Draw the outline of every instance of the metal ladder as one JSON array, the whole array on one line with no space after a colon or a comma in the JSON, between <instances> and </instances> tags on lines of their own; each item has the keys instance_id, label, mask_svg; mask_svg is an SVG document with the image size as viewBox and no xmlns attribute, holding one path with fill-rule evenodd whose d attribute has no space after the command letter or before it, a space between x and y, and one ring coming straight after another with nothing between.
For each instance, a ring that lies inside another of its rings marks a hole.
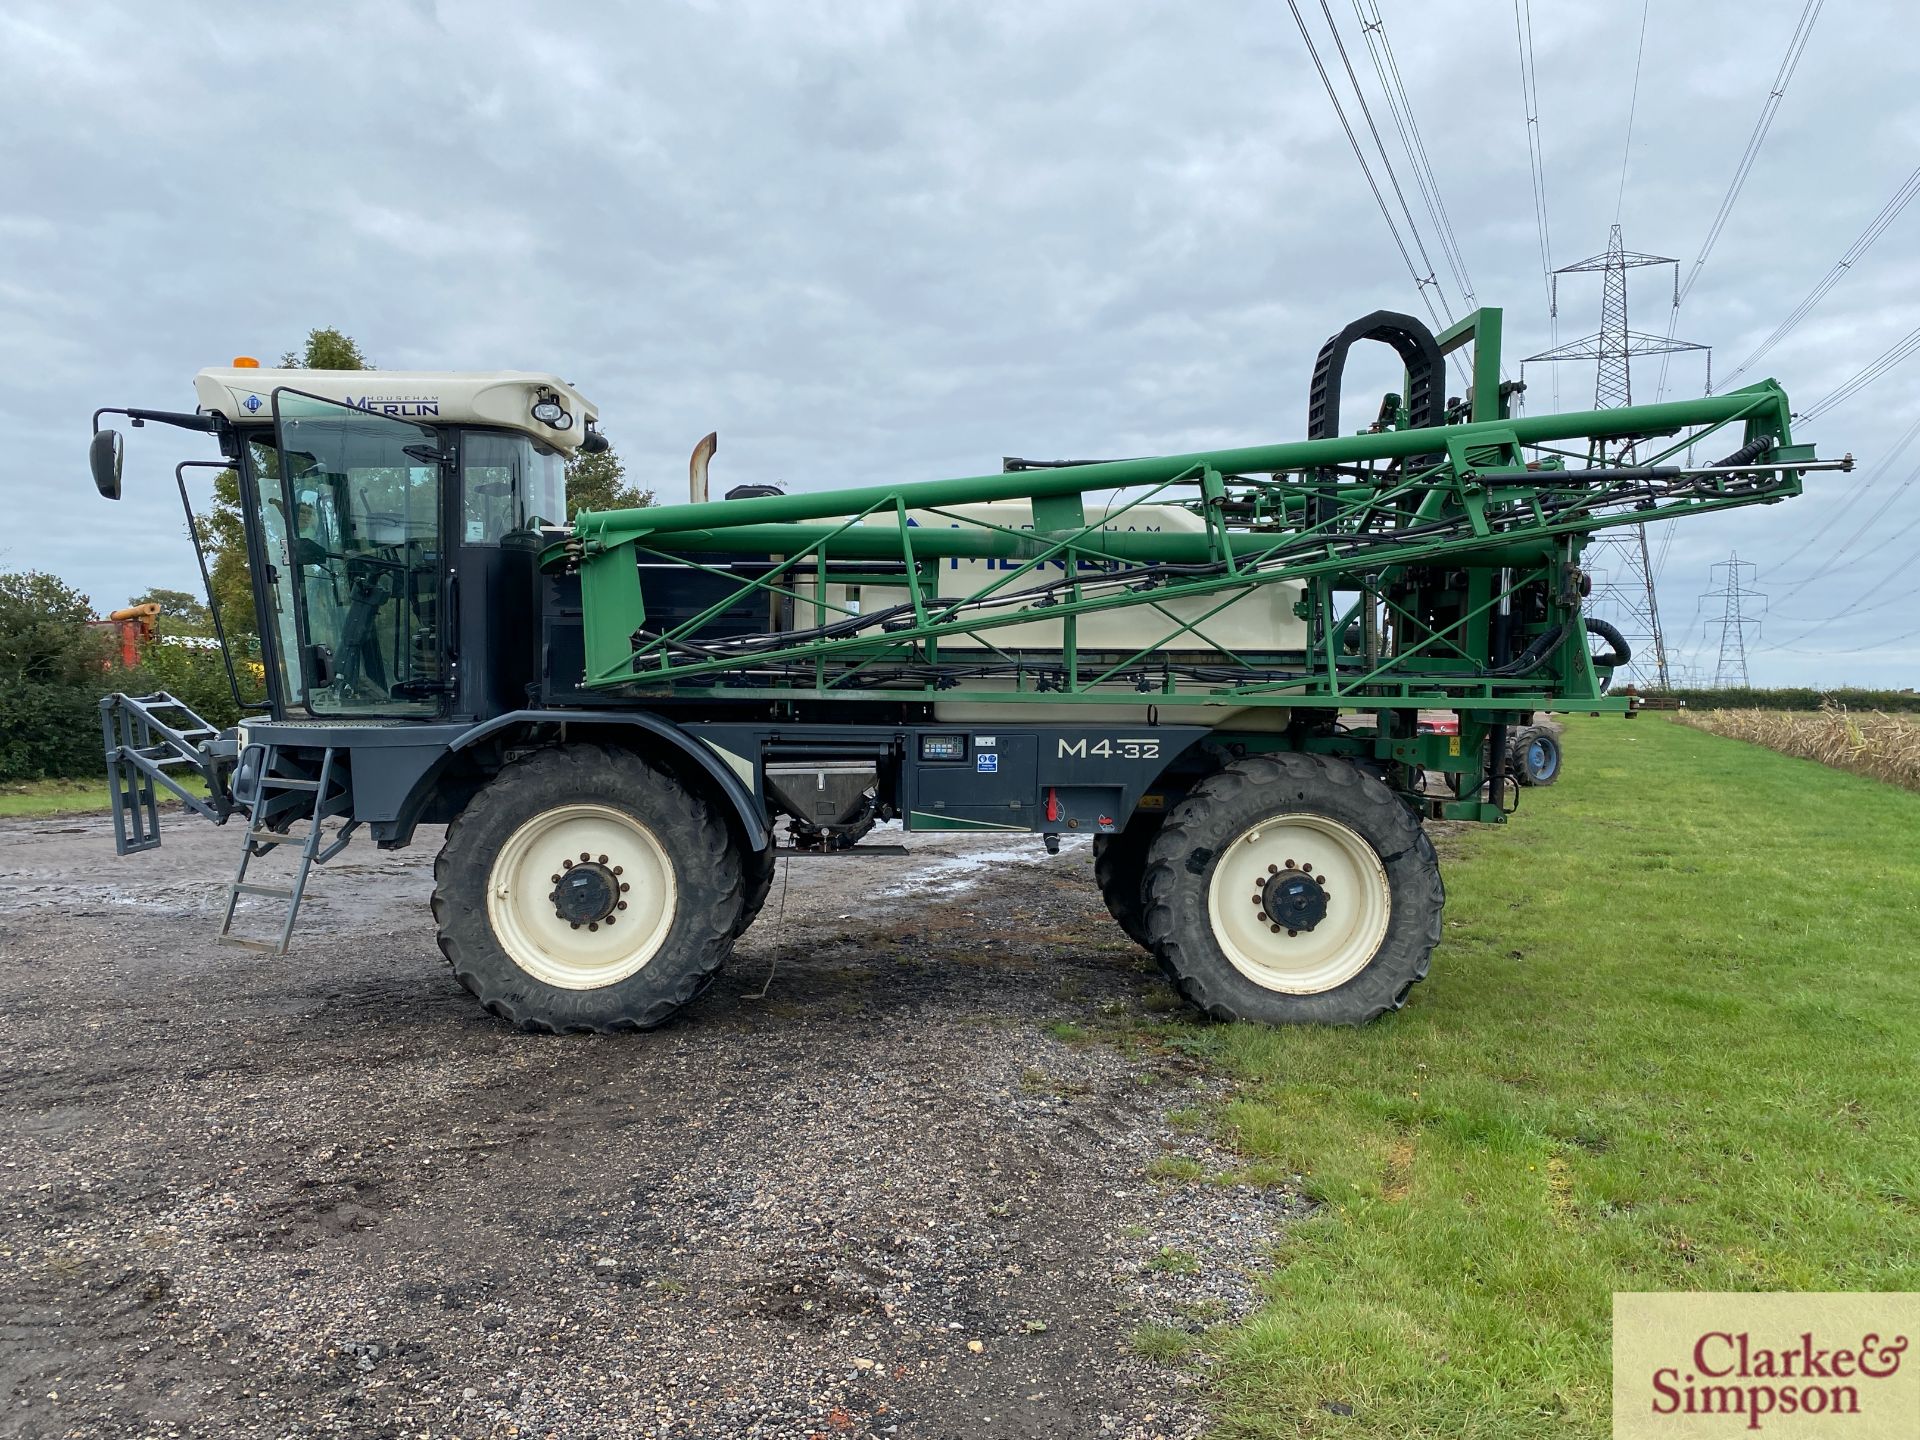
<instances>
[{"instance_id":1,"label":"metal ladder","mask_svg":"<svg viewBox=\"0 0 1920 1440\"><path fill-rule=\"evenodd\" d=\"M232 808L227 785L237 749L232 733L216 729L180 700L165 691L138 697L115 693L100 701L102 732L117 852L124 855L157 848L161 844L156 786L161 786L193 811L222 824ZM206 792L198 795L181 782L198 775Z\"/></svg>"},{"instance_id":2,"label":"metal ladder","mask_svg":"<svg viewBox=\"0 0 1920 1440\"><path fill-rule=\"evenodd\" d=\"M351 818L328 840L322 822L351 811L351 792L335 771L336 749L324 749L317 779L275 775L276 747L269 745L248 746L262 753L252 788L249 818L234 879L229 885L225 911L217 942L266 953L286 955L312 866L326 863L346 847L359 823ZM232 933L239 901L245 896L279 899L287 904L277 940L256 939ZM248 880L250 864L279 847L298 842L300 850L290 885L263 884ZM291 833L300 820L308 822L304 838ZM249 773L243 756L240 773ZM284 820L287 829L273 828Z\"/></svg>"}]
</instances>

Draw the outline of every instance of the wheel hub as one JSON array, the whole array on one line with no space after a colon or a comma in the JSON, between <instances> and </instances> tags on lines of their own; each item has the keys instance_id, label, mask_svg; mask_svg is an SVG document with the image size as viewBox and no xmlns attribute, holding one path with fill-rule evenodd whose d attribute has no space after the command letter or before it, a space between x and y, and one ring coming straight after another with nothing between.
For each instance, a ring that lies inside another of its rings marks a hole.
<instances>
[{"instance_id":1,"label":"wheel hub","mask_svg":"<svg viewBox=\"0 0 1920 1440\"><path fill-rule=\"evenodd\" d=\"M627 908L626 902L619 897L630 887L619 878L624 872L624 866L610 864L608 855L592 856L591 852L583 852L578 862L571 859L563 860L561 872L551 877L555 888L548 896L558 917L576 929L583 926L597 930L600 924L613 925L617 917L616 912Z\"/></svg>"},{"instance_id":2,"label":"wheel hub","mask_svg":"<svg viewBox=\"0 0 1920 1440\"><path fill-rule=\"evenodd\" d=\"M1329 906L1329 897L1322 877L1317 878L1307 870L1289 868L1269 874L1262 885L1256 903L1272 925L1293 934L1312 930L1326 918Z\"/></svg>"}]
</instances>

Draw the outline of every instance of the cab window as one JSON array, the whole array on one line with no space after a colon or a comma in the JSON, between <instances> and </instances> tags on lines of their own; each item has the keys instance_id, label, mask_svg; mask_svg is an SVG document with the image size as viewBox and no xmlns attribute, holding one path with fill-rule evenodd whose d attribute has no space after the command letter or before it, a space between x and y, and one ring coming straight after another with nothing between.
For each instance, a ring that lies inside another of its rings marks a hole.
<instances>
[{"instance_id":1,"label":"cab window","mask_svg":"<svg viewBox=\"0 0 1920 1440\"><path fill-rule=\"evenodd\" d=\"M508 535L566 522L565 463L560 453L524 435L469 430L462 438L462 542L469 545L495 544Z\"/></svg>"}]
</instances>

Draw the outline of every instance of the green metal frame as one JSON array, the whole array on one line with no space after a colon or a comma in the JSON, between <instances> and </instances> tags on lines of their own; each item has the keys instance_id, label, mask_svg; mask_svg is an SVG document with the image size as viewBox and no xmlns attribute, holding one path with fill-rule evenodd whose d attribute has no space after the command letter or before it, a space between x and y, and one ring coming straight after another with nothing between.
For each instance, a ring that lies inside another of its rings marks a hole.
<instances>
[{"instance_id":1,"label":"green metal frame","mask_svg":"<svg viewBox=\"0 0 1920 1440\"><path fill-rule=\"evenodd\" d=\"M1251 705L1384 710L1455 709L1489 725L1538 709L1624 710L1592 663L1580 610L1580 553L1593 531L1778 501L1798 493L1810 450L1792 445L1787 395L1771 380L1722 395L1598 412L1507 417L1499 377L1500 311L1483 308L1439 337L1446 351L1474 343L1471 421L1451 425L937 481L584 514L544 563L580 571L588 687L640 695L1086 703L1135 697L1161 707ZM1197 626L1256 587L1299 586L1307 646L1170 664ZM638 561L673 562L727 577L703 556L768 556L768 572L742 580L710 609L671 629L650 631ZM701 633L726 609L777 596L793 604L795 632L713 643ZM1729 426L1772 467L1690 471L1667 461ZM1121 608L1140 616L1140 643L1130 655L1086 654L1078 643L1079 618ZM1175 501L1203 518L1193 533L1115 531L1106 527L1132 506ZM904 590L908 601L882 623L828 602L829 580ZM996 631L1039 620L1064 622L1057 654L1015 654L994 645ZM998 560L1004 566L966 595L938 594L938 563L956 557ZM1006 528L953 512L953 506L1031 501L1034 529ZM1085 496L1129 498L1097 523L1085 519ZM1169 601L1217 600L1199 620L1170 614ZM1013 679L1012 690L967 685L985 669ZM952 520L955 529L908 524L910 510ZM964 634L985 648L957 656L941 642ZM1537 643L1546 653L1513 670ZM1392 744L1412 743L1409 720Z\"/></svg>"}]
</instances>

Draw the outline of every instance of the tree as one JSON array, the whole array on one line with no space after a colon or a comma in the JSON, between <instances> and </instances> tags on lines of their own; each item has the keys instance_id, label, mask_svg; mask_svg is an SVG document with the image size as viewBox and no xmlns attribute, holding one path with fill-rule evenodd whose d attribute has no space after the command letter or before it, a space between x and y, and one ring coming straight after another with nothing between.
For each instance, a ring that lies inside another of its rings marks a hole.
<instances>
[{"instance_id":1,"label":"tree","mask_svg":"<svg viewBox=\"0 0 1920 1440\"><path fill-rule=\"evenodd\" d=\"M88 627L93 615L89 598L48 573L27 571L0 574L0 677L51 685L96 684L109 654L101 632Z\"/></svg>"},{"instance_id":2,"label":"tree","mask_svg":"<svg viewBox=\"0 0 1920 1440\"><path fill-rule=\"evenodd\" d=\"M368 362L355 341L338 329L324 328L310 331L302 351L285 353L281 360L281 368L296 368L330 370L367 370L375 368Z\"/></svg>"},{"instance_id":3,"label":"tree","mask_svg":"<svg viewBox=\"0 0 1920 1440\"><path fill-rule=\"evenodd\" d=\"M649 506L654 503L654 493L625 483L623 463L611 445L598 453L576 452L566 465L566 478L569 521L582 510L598 511Z\"/></svg>"},{"instance_id":4,"label":"tree","mask_svg":"<svg viewBox=\"0 0 1920 1440\"><path fill-rule=\"evenodd\" d=\"M127 604L134 606L152 603L160 605L160 618L173 634L211 634L211 617L207 606L188 592L155 586L131 598Z\"/></svg>"},{"instance_id":5,"label":"tree","mask_svg":"<svg viewBox=\"0 0 1920 1440\"><path fill-rule=\"evenodd\" d=\"M89 626L92 612L89 599L51 575L35 572L0 574L0 781L98 773L102 764L97 701L105 685L110 649L104 633Z\"/></svg>"},{"instance_id":6,"label":"tree","mask_svg":"<svg viewBox=\"0 0 1920 1440\"><path fill-rule=\"evenodd\" d=\"M208 553L213 593L229 638L257 633L257 628L237 473L230 469L217 472L213 481L214 499L210 510L197 517ZM282 368L352 370L373 369L353 339L334 327L310 330L302 350L286 352L281 361Z\"/></svg>"}]
</instances>

